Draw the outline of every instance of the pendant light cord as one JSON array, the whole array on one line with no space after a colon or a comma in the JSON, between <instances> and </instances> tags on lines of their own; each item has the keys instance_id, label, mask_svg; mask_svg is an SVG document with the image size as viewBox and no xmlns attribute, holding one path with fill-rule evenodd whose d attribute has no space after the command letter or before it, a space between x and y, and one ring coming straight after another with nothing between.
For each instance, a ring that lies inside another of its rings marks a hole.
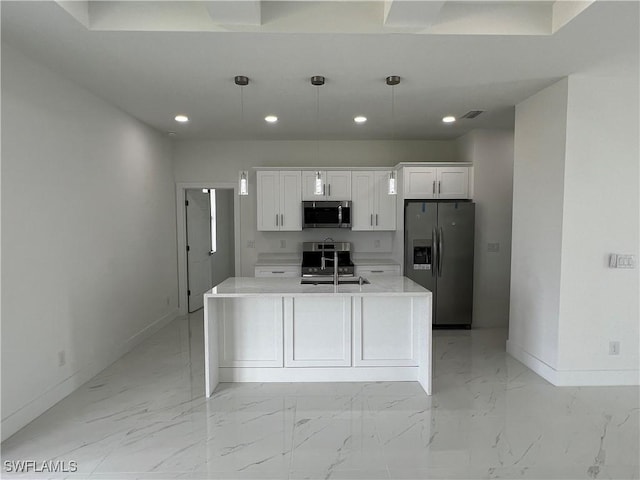
<instances>
[{"instance_id":1,"label":"pendant light cord","mask_svg":"<svg viewBox=\"0 0 640 480\"><path fill-rule=\"evenodd\" d=\"M320 86L317 86L316 89L316 148L317 164L319 165L320 156L319 151L319 90Z\"/></svg>"}]
</instances>

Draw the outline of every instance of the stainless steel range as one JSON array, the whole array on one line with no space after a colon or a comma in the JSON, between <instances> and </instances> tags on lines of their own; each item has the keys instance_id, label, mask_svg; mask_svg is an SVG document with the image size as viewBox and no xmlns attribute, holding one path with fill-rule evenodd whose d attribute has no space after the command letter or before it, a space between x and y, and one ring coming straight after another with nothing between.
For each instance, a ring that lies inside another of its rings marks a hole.
<instances>
[{"instance_id":1,"label":"stainless steel range","mask_svg":"<svg viewBox=\"0 0 640 480\"><path fill-rule=\"evenodd\" d=\"M304 242L301 271L303 277L331 277L335 274L334 265L335 252L337 252L338 268L338 277L353 277L355 269L350 254L350 243L346 242Z\"/></svg>"}]
</instances>

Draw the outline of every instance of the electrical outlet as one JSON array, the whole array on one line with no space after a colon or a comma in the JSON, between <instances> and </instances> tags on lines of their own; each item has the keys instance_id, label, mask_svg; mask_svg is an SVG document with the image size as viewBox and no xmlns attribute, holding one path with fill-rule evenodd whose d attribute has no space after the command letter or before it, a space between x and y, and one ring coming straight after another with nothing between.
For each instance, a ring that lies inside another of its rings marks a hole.
<instances>
[{"instance_id":1,"label":"electrical outlet","mask_svg":"<svg viewBox=\"0 0 640 480\"><path fill-rule=\"evenodd\" d=\"M496 253L499 252L500 248L500 244L497 242L493 243L488 243L487 246L487 251L492 253Z\"/></svg>"},{"instance_id":2,"label":"electrical outlet","mask_svg":"<svg viewBox=\"0 0 640 480\"><path fill-rule=\"evenodd\" d=\"M282 239L281 241L280 239L280 248L286 248L286 240Z\"/></svg>"},{"instance_id":3,"label":"electrical outlet","mask_svg":"<svg viewBox=\"0 0 640 480\"><path fill-rule=\"evenodd\" d=\"M58 364L60 368L66 364L66 352L63 350L58 352Z\"/></svg>"},{"instance_id":4,"label":"electrical outlet","mask_svg":"<svg viewBox=\"0 0 640 480\"><path fill-rule=\"evenodd\" d=\"M255 248L255 240L248 240L247 243L247 248Z\"/></svg>"},{"instance_id":5,"label":"electrical outlet","mask_svg":"<svg viewBox=\"0 0 640 480\"><path fill-rule=\"evenodd\" d=\"M381 240L378 239L374 240L374 248L380 248L380 241Z\"/></svg>"},{"instance_id":6,"label":"electrical outlet","mask_svg":"<svg viewBox=\"0 0 640 480\"><path fill-rule=\"evenodd\" d=\"M620 355L620 342L618 341L610 341L609 344L609 355Z\"/></svg>"}]
</instances>

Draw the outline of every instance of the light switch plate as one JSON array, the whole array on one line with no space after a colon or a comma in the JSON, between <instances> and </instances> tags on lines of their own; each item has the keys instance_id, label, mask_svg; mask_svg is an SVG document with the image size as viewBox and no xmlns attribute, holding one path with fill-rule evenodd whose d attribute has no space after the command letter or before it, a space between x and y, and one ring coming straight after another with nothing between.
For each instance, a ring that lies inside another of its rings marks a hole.
<instances>
[{"instance_id":1,"label":"light switch plate","mask_svg":"<svg viewBox=\"0 0 640 480\"><path fill-rule=\"evenodd\" d=\"M610 254L609 261L609 268L619 268L634 269L636 265L635 255L629 254Z\"/></svg>"}]
</instances>

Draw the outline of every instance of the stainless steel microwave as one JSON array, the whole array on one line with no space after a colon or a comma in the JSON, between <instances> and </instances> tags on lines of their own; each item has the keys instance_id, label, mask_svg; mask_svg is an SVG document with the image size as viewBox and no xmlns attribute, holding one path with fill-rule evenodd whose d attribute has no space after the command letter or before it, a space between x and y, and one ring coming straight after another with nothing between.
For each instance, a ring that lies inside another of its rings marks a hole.
<instances>
[{"instance_id":1,"label":"stainless steel microwave","mask_svg":"<svg viewBox=\"0 0 640 480\"><path fill-rule=\"evenodd\" d=\"M352 210L350 201L302 201L303 228L351 228L351 216Z\"/></svg>"}]
</instances>

